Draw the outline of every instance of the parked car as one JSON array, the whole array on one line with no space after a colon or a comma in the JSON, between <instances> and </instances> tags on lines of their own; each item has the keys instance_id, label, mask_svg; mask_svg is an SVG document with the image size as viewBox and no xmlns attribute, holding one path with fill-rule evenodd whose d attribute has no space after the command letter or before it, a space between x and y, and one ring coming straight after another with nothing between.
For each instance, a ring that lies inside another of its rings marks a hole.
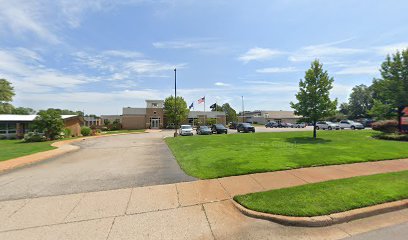
<instances>
[{"instance_id":1,"label":"parked car","mask_svg":"<svg viewBox=\"0 0 408 240\"><path fill-rule=\"evenodd\" d=\"M292 126L295 128L305 128L306 127L306 123L297 123Z\"/></svg>"},{"instance_id":2,"label":"parked car","mask_svg":"<svg viewBox=\"0 0 408 240\"><path fill-rule=\"evenodd\" d=\"M233 122L232 121L229 125L229 129L236 129L236 128L238 124L239 123Z\"/></svg>"},{"instance_id":3,"label":"parked car","mask_svg":"<svg viewBox=\"0 0 408 240\"><path fill-rule=\"evenodd\" d=\"M238 123L237 130L239 132L246 132L244 133L253 132L254 134L255 130L255 126L254 128L251 124L247 123L240 123L239 125Z\"/></svg>"},{"instance_id":4,"label":"parked car","mask_svg":"<svg viewBox=\"0 0 408 240\"><path fill-rule=\"evenodd\" d=\"M357 121L362 124L363 124L364 127L371 127L372 125L372 123L376 122L372 119L366 118L364 119L360 120L362 121Z\"/></svg>"},{"instance_id":5,"label":"parked car","mask_svg":"<svg viewBox=\"0 0 408 240\"><path fill-rule=\"evenodd\" d=\"M364 128L363 124L349 120L343 120L339 122L339 125L341 129L349 128L353 130L358 129L364 129L365 127Z\"/></svg>"},{"instance_id":6,"label":"parked car","mask_svg":"<svg viewBox=\"0 0 408 240\"><path fill-rule=\"evenodd\" d=\"M328 129L326 130L331 130L335 129L336 130L340 130L340 126L338 124L328 121L320 121L316 123L316 128L317 130L321 129L324 130Z\"/></svg>"},{"instance_id":7,"label":"parked car","mask_svg":"<svg viewBox=\"0 0 408 240\"><path fill-rule=\"evenodd\" d=\"M201 126L196 129L196 133L199 135L211 135L212 133L211 129L207 126Z\"/></svg>"},{"instance_id":8,"label":"parked car","mask_svg":"<svg viewBox=\"0 0 408 240\"><path fill-rule=\"evenodd\" d=\"M283 122L279 122L278 125L279 128L286 128L288 125L287 124Z\"/></svg>"},{"instance_id":9,"label":"parked car","mask_svg":"<svg viewBox=\"0 0 408 240\"><path fill-rule=\"evenodd\" d=\"M211 128L212 132L213 133L220 134L224 133L227 134L228 130L223 124L214 124L214 126L213 124Z\"/></svg>"},{"instance_id":10,"label":"parked car","mask_svg":"<svg viewBox=\"0 0 408 240\"><path fill-rule=\"evenodd\" d=\"M166 128L169 129L175 129L175 124L174 123L170 123L168 124L167 124Z\"/></svg>"},{"instance_id":11,"label":"parked car","mask_svg":"<svg viewBox=\"0 0 408 240\"><path fill-rule=\"evenodd\" d=\"M293 128L294 126L294 124L290 123L286 123L286 127L289 128Z\"/></svg>"},{"instance_id":12,"label":"parked car","mask_svg":"<svg viewBox=\"0 0 408 240\"><path fill-rule=\"evenodd\" d=\"M179 134L182 136L192 136L193 134L193 129L191 125L181 125L179 130Z\"/></svg>"},{"instance_id":13,"label":"parked car","mask_svg":"<svg viewBox=\"0 0 408 240\"><path fill-rule=\"evenodd\" d=\"M274 121L270 121L266 123L265 126L267 128L274 128L278 127L278 123Z\"/></svg>"}]
</instances>

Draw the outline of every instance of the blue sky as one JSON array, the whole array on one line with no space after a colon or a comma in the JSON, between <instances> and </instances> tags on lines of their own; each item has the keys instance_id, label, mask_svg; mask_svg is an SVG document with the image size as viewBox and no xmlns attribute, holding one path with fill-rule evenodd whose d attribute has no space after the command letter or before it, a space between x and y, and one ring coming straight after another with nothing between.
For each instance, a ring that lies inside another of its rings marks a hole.
<instances>
[{"instance_id":1,"label":"blue sky","mask_svg":"<svg viewBox=\"0 0 408 240\"><path fill-rule=\"evenodd\" d=\"M386 54L408 47L408 1L377 1L363 0L355 1L293 0L237 1L215 0L198 1L188 0L119 0L115 1L95 0L56 0L52 1L36 0L0 0L0 78L5 78L12 82L17 93L13 105L42 109L50 107L84 110L89 114L120 114L122 106L145 107L144 99L163 99L173 93L173 69L177 67L179 92L188 103L195 102L195 110L203 110L203 105L196 104L199 98L206 96L207 104L229 102L236 110L241 110L241 96L244 96L246 110L290 110L289 102L294 100L299 80L310 65L311 60L319 58L335 81L332 97L337 97L341 103L346 100L353 86L359 84L370 84L373 78L379 76L378 69Z\"/></svg>"}]
</instances>

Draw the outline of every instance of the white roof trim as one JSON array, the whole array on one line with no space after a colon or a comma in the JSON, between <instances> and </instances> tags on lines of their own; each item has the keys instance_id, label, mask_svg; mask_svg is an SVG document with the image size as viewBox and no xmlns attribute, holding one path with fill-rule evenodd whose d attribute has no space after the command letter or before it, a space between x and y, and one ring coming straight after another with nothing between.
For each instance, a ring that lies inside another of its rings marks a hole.
<instances>
[{"instance_id":1,"label":"white roof trim","mask_svg":"<svg viewBox=\"0 0 408 240\"><path fill-rule=\"evenodd\" d=\"M32 121L38 116L36 115L25 115L7 114L0 114L0 121ZM61 118L64 119L65 119L77 116L78 115L61 115Z\"/></svg>"}]
</instances>

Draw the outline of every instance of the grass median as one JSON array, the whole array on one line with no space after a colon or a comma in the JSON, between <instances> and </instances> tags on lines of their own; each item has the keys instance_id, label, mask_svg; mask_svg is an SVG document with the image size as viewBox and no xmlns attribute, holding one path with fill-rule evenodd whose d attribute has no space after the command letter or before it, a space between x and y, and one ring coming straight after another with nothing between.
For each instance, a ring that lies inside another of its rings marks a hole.
<instances>
[{"instance_id":1,"label":"grass median","mask_svg":"<svg viewBox=\"0 0 408 240\"><path fill-rule=\"evenodd\" d=\"M26 143L21 140L0 140L0 161L3 161L35 153L54 149L56 148L51 146L51 144L54 143L49 141L45 142L38 142Z\"/></svg>"},{"instance_id":2,"label":"grass median","mask_svg":"<svg viewBox=\"0 0 408 240\"><path fill-rule=\"evenodd\" d=\"M408 157L408 142L400 142L375 139L372 137L375 132L367 130L361 131L318 131L318 139L311 138L312 132L292 132L218 135L170 138L165 139L183 170L188 174L198 178L205 179L236 175L282 170L305 167L351 163L403 158Z\"/></svg>"},{"instance_id":3,"label":"grass median","mask_svg":"<svg viewBox=\"0 0 408 240\"><path fill-rule=\"evenodd\" d=\"M289 188L268 191L238 196L234 197L237 202L249 209L261 212L287 216L307 217L325 215L379 204L408 198L408 171L401 172L381 174L344 179L305 185Z\"/></svg>"}]
</instances>

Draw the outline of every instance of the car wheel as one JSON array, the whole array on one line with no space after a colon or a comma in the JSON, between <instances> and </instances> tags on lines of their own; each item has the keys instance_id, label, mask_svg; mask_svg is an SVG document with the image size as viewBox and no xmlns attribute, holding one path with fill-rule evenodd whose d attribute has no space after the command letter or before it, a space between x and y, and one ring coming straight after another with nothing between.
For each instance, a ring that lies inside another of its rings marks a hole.
<instances>
[{"instance_id":1,"label":"car wheel","mask_svg":"<svg viewBox=\"0 0 408 240\"><path fill-rule=\"evenodd\" d=\"M328 130L332 130L332 126L331 128L329 125Z\"/></svg>"},{"instance_id":2,"label":"car wheel","mask_svg":"<svg viewBox=\"0 0 408 240\"><path fill-rule=\"evenodd\" d=\"M355 126L351 126L351 130L355 130Z\"/></svg>"},{"instance_id":3,"label":"car wheel","mask_svg":"<svg viewBox=\"0 0 408 240\"><path fill-rule=\"evenodd\" d=\"M316 130L319 130L320 129L317 125L316 128Z\"/></svg>"}]
</instances>

